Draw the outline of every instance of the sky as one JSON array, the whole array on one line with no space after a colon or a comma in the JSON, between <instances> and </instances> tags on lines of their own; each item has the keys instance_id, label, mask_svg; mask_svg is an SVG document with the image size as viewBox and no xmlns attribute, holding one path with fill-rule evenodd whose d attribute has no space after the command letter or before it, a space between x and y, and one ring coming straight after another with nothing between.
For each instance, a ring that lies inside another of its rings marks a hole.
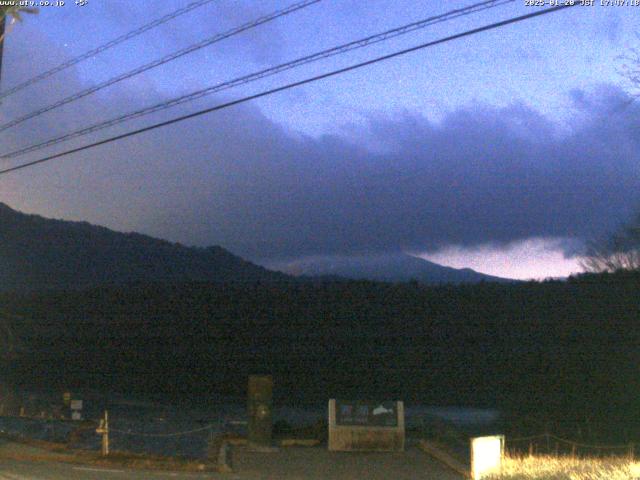
<instances>
[{"instance_id":1,"label":"sky","mask_svg":"<svg viewBox=\"0 0 640 480\"><path fill-rule=\"evenodd\" d=\"M242 257L264 265L320 256L407 252L446 265L514 278L561 277L580 271L579 260L586 242L605 236L628 219L640 205L640 102L632 102L633 89L620 74L624 56L640 43L639 7L604 7L576 7L443 44L69 156L0 177L0 201L16 209L49 217L85 221L122 231L136 231L188 245L220 245ZM340 44L475 3L467 0L428 1L326 0L223 41L1 132L2 153ZM1 124L145 63L289 5L282 1L216 0L0 101ZM189 3L185 0L137 2L89 0L85 6L45 7L12 28L6 39L0 84L1 91ZM214 95L2 163L11 166L140 127L490 23L535 11L522 0L456 19Z\"/></svg>"}]
</instances>

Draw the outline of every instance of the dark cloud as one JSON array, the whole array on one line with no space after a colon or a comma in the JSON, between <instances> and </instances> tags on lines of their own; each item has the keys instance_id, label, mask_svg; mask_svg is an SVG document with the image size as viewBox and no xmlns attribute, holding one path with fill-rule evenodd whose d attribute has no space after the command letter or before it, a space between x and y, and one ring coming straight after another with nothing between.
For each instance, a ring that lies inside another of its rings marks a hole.
<instances>
[{"instance_id":1,"label":"dark cloud","mask_svg":"<svg viewBox=\"0 0 640 480\"><path fill-rule=\"evenodd\" d=\"M335 137L297 139L271 124L252 108L243 109L242 119L223 126L217 118L209 121L209 131L224 132L226 148L220 145L214 164L220 173L211 175L219 186L217 204L210 209L211 240L218 239L235 251L252 258L385 251L401 249L422 250L450 244L473 245L489 242L507 242L534 237L588 238L615 227L640 200L639 148L640 140L640 113L635 105L623 110L615 108L626 98L619 91L600 91L585 104L580 124L571 132L559 133L554 124L525 106L499 109L478 106L454 112L437 124L415 115L372 122L369 134L386 143L387 153L373 154L363 146ZM213 202L215 197L205 193L198 203ZM207 243L204 231L196 241Z\"/></svg>"},{"instance_id":2,"label":"dark cloud","mask_svg":"<svg viewBox=\"0 0 640 480\"><path fill-rule=\"evenodd\" d=\"M410 111L396 117L372 117L366 126L346 136L307 137L293 133L272 122L260 111L260 104L246 104L4 177L2 201L26 210L52 216L86 220L122 230L136 230L189 244L219 244L251 260L273 260L315 255L348 255L406 250L423 251L449 245L503 244L533 237L556 237L567 239L567 251L574 249L577 241L599 235L625 220L640 201L640 105L629 104L627 95L612 87L602 86L591 91L573 91L575 119L569 132L555 121L520 103L503 109L477 104L452 111L437 122ZM48 115L6 136L4 146L30 143L29 131L53 133L131 109L139 95L123 86L112 89L109 102L91 98L73 105L59 115ZM7 100L2 108L7 118L42 103L44 95L63 96L63 90L41 90L38 98L27 95ZM25 78L34 60L14 58L9 64ZM72 70L59 81L60 88L72 91L81 85ZM211 98L181 111L216 103ZM174 111L154 119L177 115Z\"/></svg>"}]
</instances>

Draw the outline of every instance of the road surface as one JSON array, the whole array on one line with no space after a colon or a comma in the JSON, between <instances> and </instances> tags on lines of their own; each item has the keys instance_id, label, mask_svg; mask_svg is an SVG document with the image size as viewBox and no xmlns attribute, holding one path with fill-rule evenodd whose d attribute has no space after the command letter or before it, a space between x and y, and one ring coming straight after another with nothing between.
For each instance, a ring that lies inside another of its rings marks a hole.
<instances>
[{"instance_id":1,"label":"road surface","mask_svg":"<svg viewBox=\"0 0 640 480\"><path fill-rule=\"evenodd\" d=\"M413 446L403 453L353 453L329 452L323 447L307 448L284 448L274 453L252 453L241 447L236 447L233 453L234 472L226 474L205 472L201 473L167 472L132 470L117 467L107 468L52 462L33 462L22 460L8 460L0 458L0 480L78 480L83 479L130 480L182 479L255 480L384 480L412 480L416 479L435 480L461 480L460 476L451 471Z\"/></svg>"}]
</instances>

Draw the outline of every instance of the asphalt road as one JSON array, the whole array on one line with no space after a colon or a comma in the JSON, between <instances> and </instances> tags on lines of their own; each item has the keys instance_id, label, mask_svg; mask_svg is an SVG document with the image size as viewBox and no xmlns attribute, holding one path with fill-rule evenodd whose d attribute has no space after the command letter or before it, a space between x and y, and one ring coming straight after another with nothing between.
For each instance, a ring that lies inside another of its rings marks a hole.
<instances>
[{"instance_id":1,"label":"asphalt road","mask_svg":"<svg viewBox=\"0 0 640 480\"><path fill-rule=\"evenodd\" d=\"M96 468L69 464L46 462L39 462L35 463L11 460L2 460L0 466L0 480L111 480L122 480L126 479L137 480L176 479L190 479L195 480L200 479L223 478L222 474L199 474L176 472L158 472L136 471L122 469ZM233 479L233 474L223 477L229 480Z\"/></svg>"},{"instance_id":2,"label":"asphalt road","mask_svg":"<svg viewBox=\"0 0 640 480\"><path fill-rule=\"evenodd\" d=\"M130 470L118 468L104 468L52 462L30 462L19 460L0 459L0 480L63 480L98 479L115 480L128 479L137 480L176 479L261 480L389 480L411 480L415 479L436 480L460 480L459 476L414 447L400 453L359 453L329 452L324 448L284 448L274 453L254 453L240 447L233 452L234 472L226 474L216 473L195 473Z\"/></svg>"}]
</instances>

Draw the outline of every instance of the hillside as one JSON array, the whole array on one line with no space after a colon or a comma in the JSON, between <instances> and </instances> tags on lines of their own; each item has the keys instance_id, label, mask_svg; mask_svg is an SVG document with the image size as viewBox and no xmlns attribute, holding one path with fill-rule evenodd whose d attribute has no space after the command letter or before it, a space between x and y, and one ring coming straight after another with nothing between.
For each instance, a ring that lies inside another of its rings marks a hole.
<instances>
[{"instance_id":1,"label":"hillside","mask_svg":"<svg viewBox=\"0 0 640 480\"><path fill-rule=\"evenodd\" d=\"M561 282L427 286L413 283L394 284L360 281L313 284L306 283L235 285L210 284L152 285L30 295L0 294L0 306L22 320L14 325L26 353L14 362L12 370L19 383L31 388L79 388L157 396L165 399L210 398L221 395L242 396L246 391L246 376L263 371L274 375L278 401L325 404L328 398L397 398L416 404L489 407L566 422L555 430L576 438L575 422L606 422L601 440L626 442L640 437L638 422L640 385L637 381L640 301L640 274L585 276ZM618 438L622 426L635 428L634 436Z\"/></svg>"},{"instance_id":2,"label":"hillside","mask_svg":"<svg viewBox=\"0 0 640 480\"><path fill-rule=\"evenodd\" d=\"M277 269L291 275L318 276L335 276L358 280L367 280L393 282L417 281L426 284L438 284L451 283L455 284L470 283L477 283L482 281L505 282L514 281L507 279L483 274L468 268L459 269L443 266L417 257L402 253L397 254L345 257L332 257L316 258L303 261L293 262Z\"/></svg>"},{"instance_id":3,"label":"hillside","mask_svg":"<svg viewBox=\"0 0 640 480\"><path fill-rule=\"evenodd\" d=\"M188 247L136 233L123 233L87 223L57 220L21 213L0 202L0 260L4 268L0 271L0 291L56 289L81 289L104 285L117 285L141 282L148 283L201 282L273 282L292 281L291 274L300 277L298 281L324 281L341 278L393 282L417 281L426 284L454 284L509 280L482 274L469 269L454 269L405 254L370 256L338 257L320 260L311 260L292 263L276 272L244 260L218 246L204 248Z\"/></svg>"},{"instance_id":4,"label":"hillside","mask_svg":"<svg viewBox=\"0 0 640 480\"><path fill-rule=\"evenodd\" d=\"M0 290L76 289L108 284L120 284L142 282L204 281L209 282L274 282L287 280L287 275L271 271L243 260L220 247L193 248L135 233L121 233L87 223L48 219L35 215L28 215L14 210L0 202L0 262L3 267L0 271Z\"/></svg>"}]
</instances>

